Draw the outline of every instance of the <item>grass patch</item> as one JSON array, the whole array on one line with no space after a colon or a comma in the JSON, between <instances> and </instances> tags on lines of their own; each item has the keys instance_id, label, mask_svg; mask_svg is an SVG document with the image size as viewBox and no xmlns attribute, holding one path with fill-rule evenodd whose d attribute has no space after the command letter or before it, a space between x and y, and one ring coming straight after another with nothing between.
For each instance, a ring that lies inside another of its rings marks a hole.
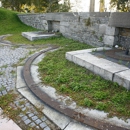
<instances>
[{"instance_id":1,"label":"grass patch","mask_svg":"<svg viewBox=\"0 0 130 130\"><path fill-rule=\"evenodd\" d=\"M16 99L17 95L12 93L10 93L5 95L1 97L0 98L0 107L2 108L3 112L3 114L7 115L9 118L15 120L16 118L22 111L19 107L18 109L14 104L13 106L14 103L12 102Z\"/></svg>"},{"instance_id":2,"label":"grass patch","mask_svg":"<svg viewBox=\"0 0 130 130\"><path fill-rule=\"evenodd\" d=\"M0 8L0 35L9 34L17 34L18 32L20 33L24 31L30 31L37 30L33 28L23 24L19 19L17 15L17 12L12 11L2 8Z\"/></svg>"},{"instance_id":3,"label":"grass patch","mask_svg":"<svg viewBox=\"0 0 130 130\"><path fill-rule=\"evenodd\" d=\"M67 39L66 42L68 44L62 44L62 48L54 52L50 53L48 53L46 57L39 63L39 71L42 78L41 78L44 83L48 85L50 85L56 88L57 92L61 94L67 95L71 97L73 100L77 102L77 104L82 106L100 110L105 110L103 111L108 112L113 116L124 117L126 118L130 116L130 92L121 86L120 86L116 83L111 82L104 79L83 68L65 59L65 52L70 51L84 49L89 48L91 47L84 44L74 42L74 41L70 43L69 44Z\"/></svg>"}]
</instances>

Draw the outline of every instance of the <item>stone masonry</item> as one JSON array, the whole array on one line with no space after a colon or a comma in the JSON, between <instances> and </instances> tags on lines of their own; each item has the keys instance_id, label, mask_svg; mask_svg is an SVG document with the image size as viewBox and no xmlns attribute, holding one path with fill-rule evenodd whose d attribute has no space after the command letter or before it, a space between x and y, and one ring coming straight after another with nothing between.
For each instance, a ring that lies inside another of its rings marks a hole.
<instances>
[{"instance_id":1,"label":"stone masonry","mask_svg":"<svg viewBox=\"0 0 130 130\"><path fill-rule=\"evenodd\" d=\"M128 13L119 14L121 13L112 13L106 12L102 13L96 12L82 12L78 13L54 13L34 14L19 14L18 16L22 22L30 26L34 27L38 29L50 31L55 30L55 31L59 30L62 34L63 36L82 42L89 44L93 46L101 47L102 46L109 46L111 47L117 44L119 44L119 27L122 27L128 28L130 27L130 23L128 19L127 19L129 15ZM119 17L121 17L121 19L119 22ZM122 20L123 18L124 22L122 22Z\"/></svg>"}]
</instances>

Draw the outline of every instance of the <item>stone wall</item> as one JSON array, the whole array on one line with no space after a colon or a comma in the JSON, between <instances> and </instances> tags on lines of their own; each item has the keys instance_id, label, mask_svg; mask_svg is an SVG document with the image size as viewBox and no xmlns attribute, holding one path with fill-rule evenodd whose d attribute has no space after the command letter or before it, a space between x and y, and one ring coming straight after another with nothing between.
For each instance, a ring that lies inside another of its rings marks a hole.
<instances>
[{"instance_id":1,"label":"stone wall","mask_svg":"<svg viewBox=\"0 0 130 130\"><path fill-rule=\"evenodd\" d=\"M107 12L103 13L99 13L89 12L91 13L86 12L82 12L83 13L54 13L36 14L19 14L18 16L22 22L28 25L38 29L51 31L54 30L59 30L65 37L69 38L95 46L112 46L116 44L118 44L119 36L118 38L119 33L119 29L115 27L112 27L112 25L109 25L110 17L111 14Z\"/></svg>"}]
</instances>

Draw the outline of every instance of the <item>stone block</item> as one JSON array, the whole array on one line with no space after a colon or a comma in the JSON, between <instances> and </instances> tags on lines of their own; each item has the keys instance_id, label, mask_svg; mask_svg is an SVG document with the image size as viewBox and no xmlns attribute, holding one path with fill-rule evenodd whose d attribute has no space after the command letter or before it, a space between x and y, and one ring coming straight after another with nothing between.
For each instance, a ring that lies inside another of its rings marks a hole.
<instances>
[{"instance_id":1,"label":"stone block","mask_svg":"<svg viewBox=\"0 0 130 130\"><path fill-rule=\"evenodd\" d=\"M113 81L118 83L118 84L123 86L128 90L130 90L130 69L127 70L122 72L120 72L115 74L114 77Z\"/></svg>"},{"instance_id":2,"label":"stone block","mask_svg":"<svg viewBox=\"0 0 130 130\"><path fill-rule=\"evenodd\" d=\"M69 26L69 22L60 22L60 26L64 26L68 27Z\"/></svg>"},{"instance_id":3,"label":"stone block","mask_svg":"<svg viewBox=\"0 0 130 130\"><path fill-rule=\"evenodd\" d=\"M106 26L106 35L112 36L120 34L119 33L119 29L115 27Z\"/></svg>"},{"instance_id":4,"label":"stone block","mask_svg":"<svg viewBox=\"0 0 130 130\"><path fill-rule=\"evenodd\" d=\"M92 128L88 126L86 126L82 124L76 122L72 122L63 130L97 130L93 128Z\"/></svg>"},{"instance_id":5,"label":"stone block","mask_svg":"<svg viewBox=\"0 0 130 130\"><path fill-rule=\"evenodd\" d=\"M105 45L112 46L115 44L115 37L113 36L104 35L104 40L103 40Z\"/></svg>"},{"instance_id":6,"label":"stone block","mask_svg":"<svg viewBox=\"0 0 130 130\"><path fill-rule=\"evenodd\" d=\"M60 26L60 32L62 33L66 33L66 27L64 26Z\"/></svg>"},{"instance_id":7,"label":"stone block","mask_svg":"<svg viewBox=\"0 0 130 130\"><path fill-rule=\"evenodd\" d=\"M39 32L22 32L22 36L30 40L31 41L41 39L45 39L50 37L57 36L54 34L48 34L44 33L46 34L42 34L41 35L42 31L37 31Z\"/></svg>"},{"instance_id":8,"label":"stone block","mask_svg":"<svg viewBox=\"0 0 130 130\"><path fill-rule=\"evenodd\" d=\"M106 33L106 26L108 25L104 24L100 24L99 27L99 33L103 35Z\"/></svg>"},{"instance_id":9,"label":"stone block","mask_svg":"<svg viewBox=\"0 0 130 130\"><path fill-rule=\"evenodd\" d=\"M42 112L46 115L48 115L48 118L52 120L52 122L53 122L59 127L62 129L65 129L67 125L71 122L71 119L68 117L60 113L49 107L45 105L44 104L44 108Z\"/></svg>"},{"instance_id":10,"label":"stone block","mask_svg":"<svg viewBox=\"0 0 130 130\"><path fill-rule=\"evenodd\" d=\"M109 20L109 25L113 27L119 27L130 28L130 13L128 12L113 12L115 13L111 13Z\"/></svg>"}]
</instances>

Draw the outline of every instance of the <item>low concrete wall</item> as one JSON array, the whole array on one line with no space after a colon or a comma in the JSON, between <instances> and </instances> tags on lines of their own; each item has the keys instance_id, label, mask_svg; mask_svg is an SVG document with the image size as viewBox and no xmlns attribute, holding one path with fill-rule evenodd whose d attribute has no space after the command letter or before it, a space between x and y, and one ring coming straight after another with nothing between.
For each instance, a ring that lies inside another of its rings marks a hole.
<instances>
[{"instance_id":1,"label":"low concrete wall","mask_svg":"<svg viewBox=\"0 0 130 130\"><path fill-rule=\"evenodd\" d=\"M115 25L113 26L109 23L115 20L113 20L109 19L114 17L110 13L106 12L104 13L100 13L90 12L92 13L87 12L83 12L78 14L76 13L54 13L34 14L19 14L18 16L22 22L30 26L43 30L50 30L48 31L55 30L59 30L65 37L80 41L91 45L100 47L101 46L112 46L119 43L119 37L118 39L119 32L119 28L116 28Z\"/></svg>"}]
</instances>

